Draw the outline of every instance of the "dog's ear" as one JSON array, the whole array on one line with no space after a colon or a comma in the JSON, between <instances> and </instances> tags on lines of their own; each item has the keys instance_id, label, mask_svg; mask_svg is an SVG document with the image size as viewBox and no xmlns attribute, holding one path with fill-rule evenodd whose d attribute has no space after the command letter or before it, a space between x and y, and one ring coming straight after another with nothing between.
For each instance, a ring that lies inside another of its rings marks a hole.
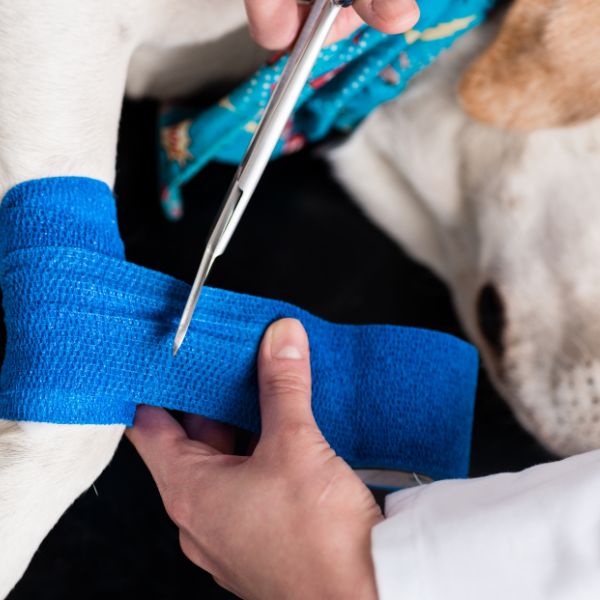
<instances>
[{"instance_id":1,"label":"dog's ear","mask_svg":"<svg viewBox=\"0 0 600 600\"><path fill-rule=\"evenodd\" d=\"M540 128L566 126L600 115L600 0L515 0L508 12L498 35L490 47L472 64L463 77L459 91L463 108L475 119L500 127L527 131Z\"/></svg>"}]
</instances>

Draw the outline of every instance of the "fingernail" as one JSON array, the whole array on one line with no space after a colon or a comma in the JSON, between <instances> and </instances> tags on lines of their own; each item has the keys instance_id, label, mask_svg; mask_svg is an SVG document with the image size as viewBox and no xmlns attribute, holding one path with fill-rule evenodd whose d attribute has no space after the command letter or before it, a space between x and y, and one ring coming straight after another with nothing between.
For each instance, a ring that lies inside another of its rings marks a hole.
<instances>
[{"instance_id":1,"label":"fingernail","mask_svg":"<svg viewBox=\"0 0 600 600\"><path fill-rule=\"evenodd\" d=\"M294 319L284 319L275 323L271 326L270 343L270 352L272 358L291 360L301 360L306 355L307 349L307 339L306 334L300 322Z\"/></svg>"}]
</instances>

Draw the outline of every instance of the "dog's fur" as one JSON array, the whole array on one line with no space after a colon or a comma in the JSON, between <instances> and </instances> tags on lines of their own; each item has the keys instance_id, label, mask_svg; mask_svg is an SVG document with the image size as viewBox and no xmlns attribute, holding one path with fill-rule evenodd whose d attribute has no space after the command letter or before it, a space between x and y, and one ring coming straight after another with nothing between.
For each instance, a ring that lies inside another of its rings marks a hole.
<instances>
[{"instance_id":1,"label":"dog's fur","mask_svg":"<svg viewBox=\"0 0 600 600\"><path fill-rule=\"evenodd\" d=\"M598 75L600 64L600 3L590 0L529 0L517 2L507 16L501 32L493 45L480 56L462 79L461 90L462 103L467 112L476 119L499 127L530 131L551 127L561 127L592 119L600 113L600 79Z\"/></svg>"},{"instance_id":2,"label":"dog's fur","mask_svg":"<svg viewBox=\"0 0 600 600\"><path fill-rule=\"evenodd\" d=\"M600 407L595 404L600 383L600 343L595 341L600 285L595 284L600 238L592 227L600 222L600 203L595 202L600 174L600 121L591 119L598 113L596 77L587 100L564 103L589 84L589 62L599 55L592 22L581 53L563 62L562 75L549 75L541 52L536 61L527 59L543 45L541 32L563 17L574 41L587 21L578 13L585 10L598 20L596 0L517 0L515 8L533 25L515 39L510 32L523 18L512 14L494 46L482 54L493 33L488 26L469 35L420 78L402 98L379 109L347 144L331 154L337 172L376 222L449 284L465 327L482 349L493 377L525 425L551 448L563 454L600 446ZM0 195L19 181L54 175L89 175L113 184L118 123L123 93L169 97L186 94L203 85L237 80L253 70L265 55L248 40L242 0L53 0L49 2L0 0ZM0 597L4 597L20 577L42 539L71 502L92 483L110 459L124 428L0 422ZM494 284L507 313L500 354L485 341L476 318L477 299L483 284ZM463 79L462 104L476 119L524 130L516 132L485 126L466 116L455 90L469 62L482 55ZM537 85L518 87L505 63L517 56L518 82L541 78ZM541 20L539 6L552 16ZM545 101L544 90L552 90L552 100ZM578 59L586 62L571 72ZM576 127L561 127L578 120Z\"/></svg>"},{"instance_id":3,"label":"dog's fur","mask_svg":"<svg viewBox=\"0 0 600 600\"><path fill-rule=\"evenodd\" d=\"M516 0L493 44L493 23L462 40L418 80L402 97L374 112L347 144L332 153L334 168L368 215L414 256L438 274L449 285L464 327L481 350L491 376L523 425L554 453L565 455L600 447L600 282L597 272L600 248L600 105L594 86L587 88L588 73L600 67L600 5L594 0ZM485 310L494 312L496 335L484 334ZM463 107L477 118L492 123L491 127L469 117ZM557 21L563 27L560 38L553 33ZM552 72L540 67L552 64ZM490 288L495 298L490 306Z\"/></svg>"}]
</instances>

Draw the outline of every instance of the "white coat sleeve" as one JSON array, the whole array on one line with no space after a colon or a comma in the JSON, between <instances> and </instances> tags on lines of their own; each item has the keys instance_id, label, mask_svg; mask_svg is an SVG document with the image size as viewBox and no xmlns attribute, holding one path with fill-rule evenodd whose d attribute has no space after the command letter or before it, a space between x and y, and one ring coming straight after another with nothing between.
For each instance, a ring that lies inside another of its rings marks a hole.
<instances>
[{"instance_id":1,"label":"white coat sleeve","mask_svg":"<svg viewBox=\"0 0 600 600\"><path fill-rule=\"evenodd\" d=\"M467 480L447 480L389 495L386 504L386 519L374 528L372 534L372 552L380 600L600 600L600 450L556 462L537 466L518 473L508 473Z\"/></svg>"}]
</instances>

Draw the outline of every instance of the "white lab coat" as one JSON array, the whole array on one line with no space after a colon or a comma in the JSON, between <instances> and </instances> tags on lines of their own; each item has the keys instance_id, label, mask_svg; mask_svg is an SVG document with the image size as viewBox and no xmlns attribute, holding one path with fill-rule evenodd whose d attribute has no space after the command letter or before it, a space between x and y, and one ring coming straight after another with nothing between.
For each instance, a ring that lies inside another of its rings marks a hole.
<instances>
[{"instance_id":1,"label":"white lab coat","mask_svg":"<svg viewBox=\"0 0 600 600\"><path fill-rule=\"evenodd\" d=\"M519 473L508 473L467 480L449 480L398 492L387 497L386 519L374 528L372 535L372 550L380 600L600 600L600 451L594 451L557 462L534 467Z\"/></svg>"}]
</instances>

